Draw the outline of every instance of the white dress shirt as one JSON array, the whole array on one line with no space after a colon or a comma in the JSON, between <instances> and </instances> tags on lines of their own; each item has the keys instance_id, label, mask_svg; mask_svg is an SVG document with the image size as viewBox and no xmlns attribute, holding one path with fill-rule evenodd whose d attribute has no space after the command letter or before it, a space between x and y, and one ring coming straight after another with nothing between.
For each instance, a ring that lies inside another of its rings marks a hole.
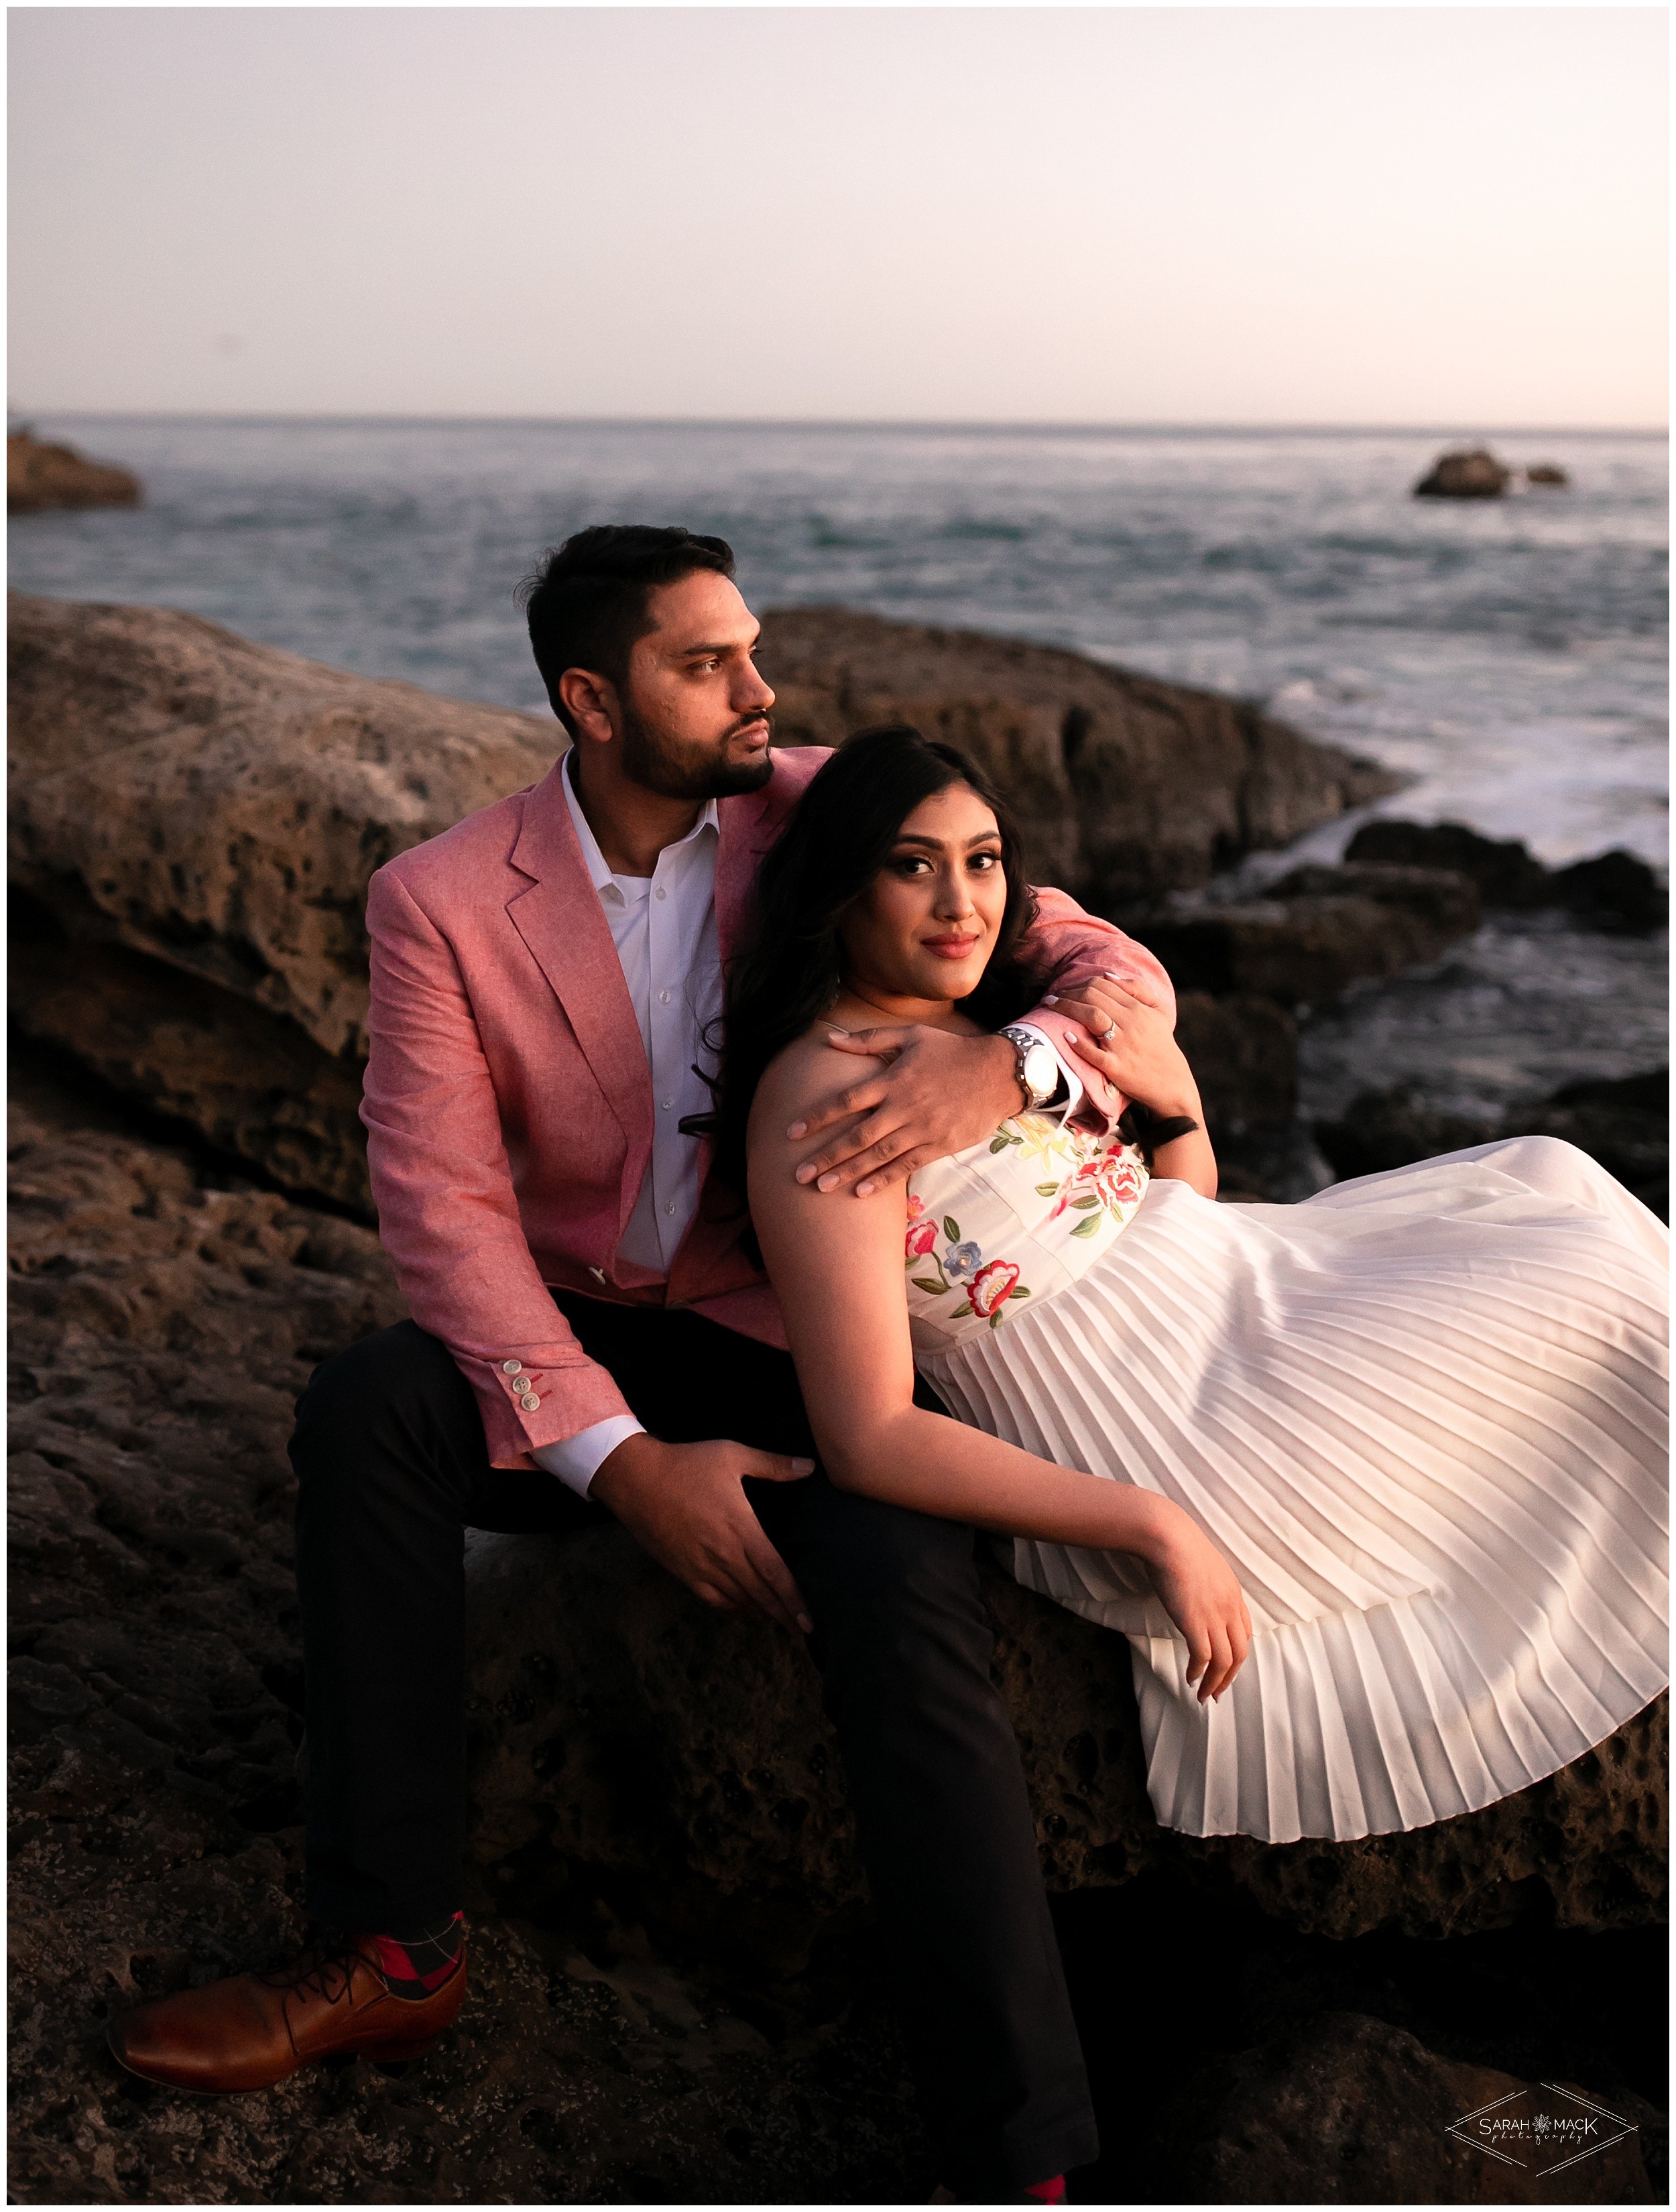
<instances>
[{"instance_id":1,"label":"white dress shirt","mask_svg":"<svg viewBox=\"0 0 1676 2212\"><path fill-rule=\"evenodd\" d=\"M653 1144L649 1166L616 1255L655 1281L665 1280L698 1204L700 1143L677 1131L683 1116L710 1110L713 1096L695 1068L714 1069L715 1055L705 1045L704 1031L722 1011L722 985L714 899L719 815L713 799L687 836L663 849L650 878L616 875L608 866L583 811L571 780L574 752L561 781L586 867L605 915L636 1015L652 1077L654 1106ZM585 1498L599 1464L627 1437L645 1431L633 1416L621 1415L596 1424L562 1441L532 1450L537 1463ZM1080 1102L1083 1085L1062 1059L1067 1095L1054 1111L1071 1111Z\"/></svg>"}]
</instances>

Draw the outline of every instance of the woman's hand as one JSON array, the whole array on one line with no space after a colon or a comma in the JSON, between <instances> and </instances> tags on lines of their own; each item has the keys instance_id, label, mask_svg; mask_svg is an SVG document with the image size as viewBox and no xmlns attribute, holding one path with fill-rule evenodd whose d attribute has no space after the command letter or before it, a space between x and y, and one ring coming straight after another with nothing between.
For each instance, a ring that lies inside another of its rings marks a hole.
<instances>
[{"instance_id":1,"label":"woman's hand","mask_svg":"<svg viewBox=\"0 0 1676 2212\"><path fill-rule=\"evenodd\" d=\"M1202 1123L1203 1113L1197 1087L1186 1059L1175 1040L1169 1016L1115 978L1108 976L1078 985L1064 996L1042 1001L1082 1025L1066 1038L1080 1056L1096 1066L1119 1091L1163 1118L1189 1117Z\"/></svg>"},{"instance_id":2,"label":"woman's hand","mask_svg":"<svg viewBox=\"0 0 1676 2212\"><path fill-rule=\"evenodd\" d=\"M1217 1547L1186 1511L1160 1498L1159 1528L1142 1554L1158 1596L1188 1644L1187 1681L1199 1680L1199 1702L1218 1697L1232 1680L1248 1654L1252 1632L1250 1619L1236 1576Z\"/></svg>"}]
</instances>

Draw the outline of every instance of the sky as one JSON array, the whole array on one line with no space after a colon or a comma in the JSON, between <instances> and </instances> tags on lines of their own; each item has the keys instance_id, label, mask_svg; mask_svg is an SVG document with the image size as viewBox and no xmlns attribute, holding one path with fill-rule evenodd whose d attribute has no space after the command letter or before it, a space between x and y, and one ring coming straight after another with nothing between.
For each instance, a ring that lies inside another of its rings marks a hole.
<instances>
[{"instance_id":1,"label":"sky","mask_svg":"<svg viewBox=\"0 0 1676 2212\"><path fill-rule=\"evenodd\" d=\"M815 420L1643 427L1666 420L1667 20L1661 8L14 8L9 14L12 410Z\"/></svg>"}]
</instances>

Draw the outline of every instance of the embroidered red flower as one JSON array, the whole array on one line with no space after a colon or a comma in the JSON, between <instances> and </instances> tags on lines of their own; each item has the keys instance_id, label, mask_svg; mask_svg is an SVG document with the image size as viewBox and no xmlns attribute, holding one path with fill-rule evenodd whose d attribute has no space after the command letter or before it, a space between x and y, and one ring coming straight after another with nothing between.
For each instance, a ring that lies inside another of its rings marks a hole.
<instances>
[{"instance_id":1,"label":"embroidered red flower","mask_svg":"<svg viewBox=\"0 0 1676 2212\"><path fill-rule=\"evenodd\" d=\"M937 1240L937 1226L934 1219L926 1214L923 1201L919 1197L910 1194L908 1204L908 1226L905 1239L905 1252L908 1260L923 1256L933 1251Z\"/></svg>"},{"instance_id":2,"label":"embroidered red flower","mask_svg":"<svg viewBox=\"0 0 1676 2212\"><path fill-rule=\"evenodd\" d=\"M1010 1261L996 1261L980 1269L972 1279L969 1291L971 1310L977 1316L987 1318L1011 1296L1020 1274L1020 1267Z\"/></svg>"}]
</instances>

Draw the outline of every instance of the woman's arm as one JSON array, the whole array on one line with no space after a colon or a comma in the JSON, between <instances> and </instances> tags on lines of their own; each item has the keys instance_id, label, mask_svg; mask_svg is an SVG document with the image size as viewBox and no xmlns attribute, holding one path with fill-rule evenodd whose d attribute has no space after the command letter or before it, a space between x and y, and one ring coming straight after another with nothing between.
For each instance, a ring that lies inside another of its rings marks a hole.
<instances>
[{"instance_id":1,"label":"woman's arm","mask_svg":"<svg viewBox=\"0 0 1676 2212\"><path fill-rule=\"evenodd\" d=\"M822 1042L793 1046L763 1076L750 1128L750 1197L753 1224L780 1302L823 1465L835 1485L916 1510L1011 1534L1139 1554L1151 1567L1159 1595L1190 1645L1189 1680L1201 1676L1200 1698L1219 1693L1242 1660L1251 1630L1236 1577L1202 1528L1175 1503L1138 1487L1060 1468L981 1431L917 1407L902 1267L906 1212L903 1187L883 1186L868 1198L835 1206L790 1175L786 1125L830 1086L844 1057Z\"/></svg>"},{"instance_id":2,"label":"woman's arm","mask_svg":"<svg viewBox=\"0 0 1676 2212\"><path fill-rule=\"evenodd\" d=\"M1077 1003L1083 1030L1066 1031L1074 1049L1101 1068L1116 1088L1161 1121L1189 1120L1197 1125L1192 1131L1157 1146L1151 1158L1151 1172L1155 1177L1185 1181L1204 1198L1215 1199L1219 1180L1215 1154L1205 1126L1205 1111L1191 1068L1175 1040L1172 1019L1121 981L1112 976L1082 986Z\"/></svg>"}]
</instances>

